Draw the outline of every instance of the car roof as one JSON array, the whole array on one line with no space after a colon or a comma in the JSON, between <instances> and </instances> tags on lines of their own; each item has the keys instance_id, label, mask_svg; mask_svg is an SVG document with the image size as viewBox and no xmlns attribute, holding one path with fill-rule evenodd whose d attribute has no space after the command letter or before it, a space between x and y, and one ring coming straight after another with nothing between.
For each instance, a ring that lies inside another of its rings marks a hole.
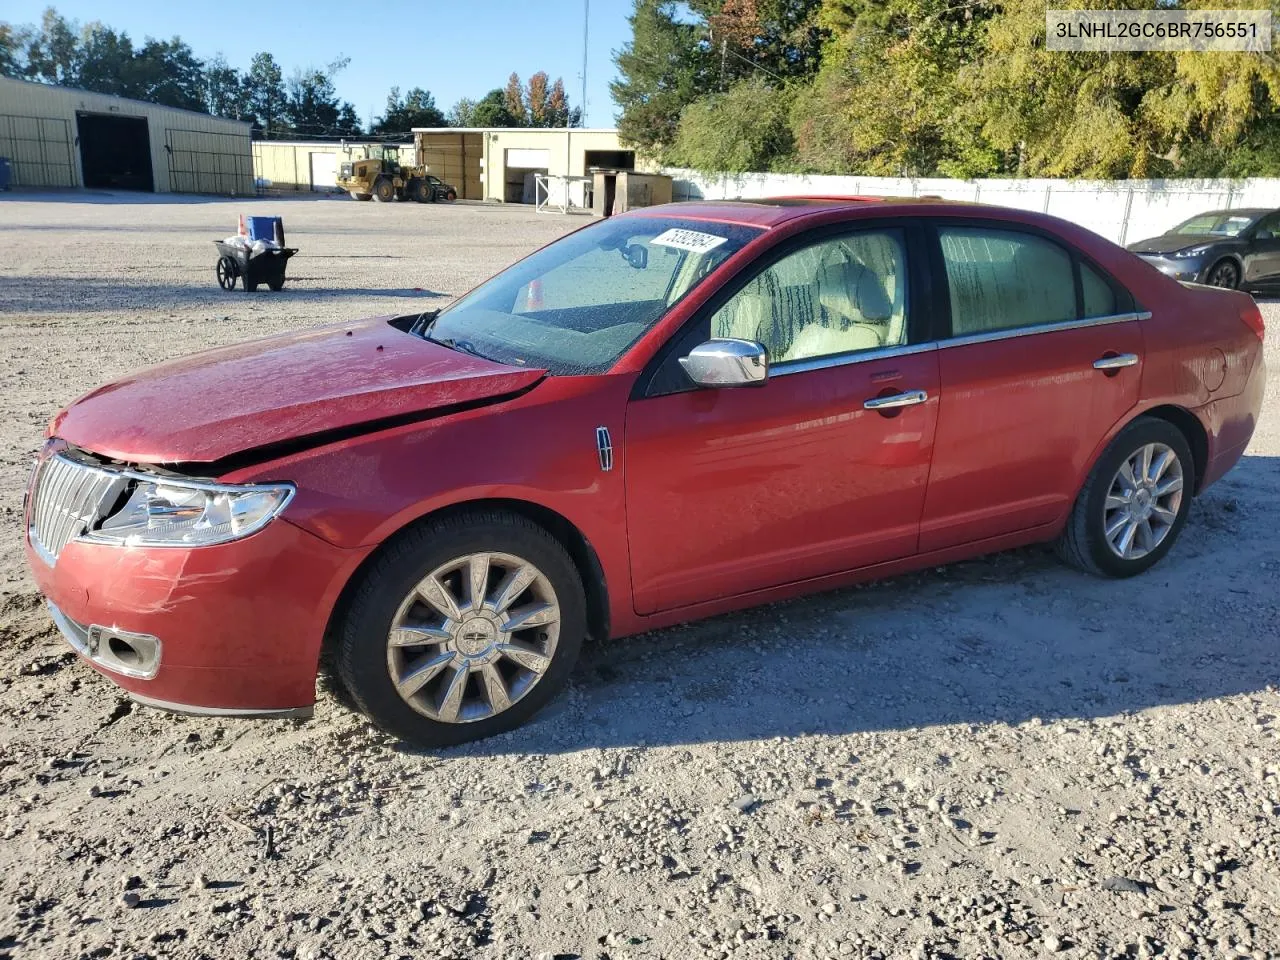
<instances>
[{"instance_id":1,"label":"car roof","mask_svg":"<svg viewBox=\"0 0 1280 960\"><path fill-rule=\"evenodd\" d=\"M1203 216L1233 215L1238 216L1247 216L1253 218L1259 217L1271 213L1276 212L1276 208L1230 208L1203 212L1187 219Z\"/></svg>"},{"instance_id":2,"label":"car roof","mask_svg":"<svg viewBox=\"0 0 1280 960\"><path fill-rule=\"evenodd\" d=\"M1045 215L1024 210L960 201L952 201L932 196L904 197L799 195L746 200L705 200L678 202L632 210L622 215L629 217L670 217L769 228L797 220L823 218L834 212L844 212L851 219L865 217L892 217L896 215L967 215L1025 223L1055 220Z\"/></svg>"}]
</instances>

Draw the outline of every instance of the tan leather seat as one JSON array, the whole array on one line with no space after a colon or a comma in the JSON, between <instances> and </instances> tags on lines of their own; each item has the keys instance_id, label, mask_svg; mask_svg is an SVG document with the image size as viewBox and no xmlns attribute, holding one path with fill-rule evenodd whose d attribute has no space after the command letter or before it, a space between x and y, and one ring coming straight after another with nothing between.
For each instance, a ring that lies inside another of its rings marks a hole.
<instances>
[{"instance_id":1,"label":"tan leather seat","mask_svg":"<svg viewBox=\"0 0 1280 960\"><path fill-rule=\"evenodd\" d=\"M860 350L877 349L885 344L894 308L875 273L857 262L843 261L825 265L819 272L816 288L821 317L799 330L782 360L796 360Z\"/></svg>"}]
</instances>

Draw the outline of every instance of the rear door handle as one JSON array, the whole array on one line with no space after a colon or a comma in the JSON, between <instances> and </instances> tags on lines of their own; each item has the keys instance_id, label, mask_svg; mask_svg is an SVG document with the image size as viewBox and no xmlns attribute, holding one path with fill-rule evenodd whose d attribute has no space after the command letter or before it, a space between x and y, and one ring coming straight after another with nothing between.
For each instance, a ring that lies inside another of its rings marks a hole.
<instances>
[{"instance_id":1,"label":"rear door handle","mask_svg":"<svg viewBox=\"0 0 1280 960\"><path fill-rule=\"evenodd\" d=\"M899 408L921 404L926 402L928 398L926 391L922 390L910 390L887 396L874 398L864 401L864 409L878 411Z\"/></svg>"},{"instance_id":2,"label":"rear door handle","mask_svg":"<svg viewBox=\"0 0 1280 960\"><path fill-rule=\"evenodd\" d=\"M1139 362L1139 357L1131 353L1126 353L1101 357L1093 363L1093 367L1098 370L1107 371L1116 370L1135 365Z\"/></svg>"}]
</instances>

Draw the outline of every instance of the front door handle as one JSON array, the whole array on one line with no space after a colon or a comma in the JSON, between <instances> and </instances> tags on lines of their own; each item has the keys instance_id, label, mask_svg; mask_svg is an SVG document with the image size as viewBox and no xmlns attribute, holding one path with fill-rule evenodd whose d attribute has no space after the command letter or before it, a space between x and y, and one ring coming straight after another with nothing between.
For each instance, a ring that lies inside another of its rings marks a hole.
<instances>
[{"instance_id":1,"label":"front door handle","mask_svg":"<svg viewBox=\"0 0 1280 960\"><path fill-rule=\"evenodd\" d=\"M1135 365L1139 362L1139 358L1135 353L1120 354L1105 356L1093 362L1093 367L1098 370L1105 371L1116 370Z\"/></svg>"},{"instance_id":2,"label":"front door handle","mask_svg":"<svg viewBox=\"0 0 1280 960\"><path fill-rule=\"evenodd\" d=\"M869 399L863 402L864 409L875 411L880 411L899 408L921 404L926 402L928 398L926 391L922 390L910 390L886 396Z\"/></svg>"}]
</instances>

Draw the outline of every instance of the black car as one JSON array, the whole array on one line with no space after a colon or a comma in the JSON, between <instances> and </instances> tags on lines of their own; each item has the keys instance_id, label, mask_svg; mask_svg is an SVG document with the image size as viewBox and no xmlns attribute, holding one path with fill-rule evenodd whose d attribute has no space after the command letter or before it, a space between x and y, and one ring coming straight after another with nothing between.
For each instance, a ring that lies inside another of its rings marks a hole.
<instances>
[{"instance_id":1,"label":"black car","mask_svg":"<svg viewBox=\"0 0 1280 960\"><path fill-rule=\"evenodd\" d=\"M1250 290L1280 286L1280 210L1248 208L1207 212L1194 216L1161 236L1129 244L1126 248L1174 279L1228 288Z\"/></svg>"},{"instance_id":2,"label":"black car","mask_svg":"<svg viewBox=\"0 0 1280 960\"><path fill-rule=\"evenodd\" d=\"M432 191L432 202L448 201L451 202L457 199L456 189L451 185L442 181L438 177L428 174L426 177Z\"/></svg>"}]
</instances>

